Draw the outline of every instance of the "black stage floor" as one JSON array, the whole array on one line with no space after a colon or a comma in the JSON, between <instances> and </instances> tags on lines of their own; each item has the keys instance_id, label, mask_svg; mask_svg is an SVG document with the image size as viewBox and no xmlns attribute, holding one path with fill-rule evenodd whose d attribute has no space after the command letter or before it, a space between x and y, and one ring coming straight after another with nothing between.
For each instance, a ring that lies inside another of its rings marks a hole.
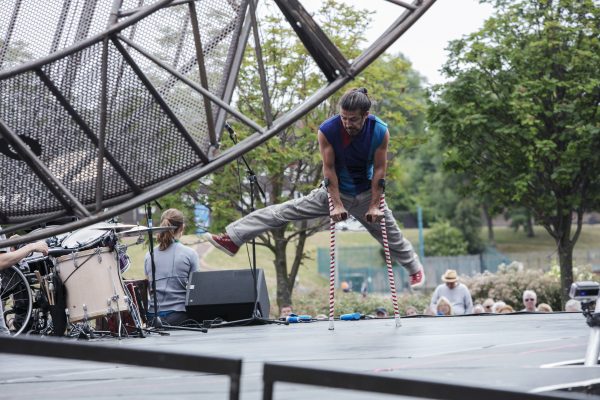
<instances>
[{"instance_id":1,"label":"black stage floor","mask_svg":"<svg viewBox=\"0 0 600 400\"><path fill-rule=\"evenodd\" d=\"M335 330L329 331L327 322L218 328L207 332L171 331L169 337L153 334L146 338L100 339L92 342L112 349L129 348L237 358L242 358L241 400L262 399L262 369L265 362L297 366L376 374L393 377L415 378L528 392L551 390L566 386L600 383L600 367L566 366L560 364L583 360L590 331L581 314L557 313L553 314L513 314L452 317L404 318L400 328L395 328L393 320L336 321ZM229 377L132 366L17 355L0 354L0 399L54 399L85 398L90 400L122 398L131 399L228 399ZM398 398L393 396L292 384L277 383L275 387L274 399L373 399Z\"/></svg>"}]
</instances>

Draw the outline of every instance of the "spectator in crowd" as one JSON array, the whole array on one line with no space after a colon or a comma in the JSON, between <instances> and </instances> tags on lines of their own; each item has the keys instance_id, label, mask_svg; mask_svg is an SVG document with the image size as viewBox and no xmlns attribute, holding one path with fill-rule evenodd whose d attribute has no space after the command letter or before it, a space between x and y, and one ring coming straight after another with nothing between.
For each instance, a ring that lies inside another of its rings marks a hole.
<instances>
[{"instance_id":1,"label":"spectator in crowd","mask_svg":"<svg viewBox=\"0 0 600 400\"><path fill-rule=\"evenodd\" d=\"M506 305L507 304L503 301L496 301L492 307L492 313L498 313L498 310Z\"/></svg>"},{"instance_id":2,"label":"spectator in crowd","mask_svg":"<svg viewBox=\"0 0 600 400\"><path fill-rule=\"evenodd\" d=\"M473 304L471 295L468 288L463 284L458 282L458 276L456 270L448 269L443 275L441 279L445 283L438 286L433 293L430 305L434 308L441 297L445 297L450 303L452 308L453 314L459 315L472 313Z\"/></svg>"},{"instance_id":3,"label":"spectator in crowd","mask_svg":"<svg viewBox=\"0 0 600 400\"><path fill-rule=\"evenodd\" d=\"M341 282L340 286L343 291L343 292L347 293L351 291L351 285L346 281L342 281L344 282Z\"/></svg>"},{"instance_id":4,"label":"spectator in crowd","mask_svg":"<svg viewBox=\"0 0 600 400\"><path fill-rule=\"evenodd\" d=\"M377 307L375 311L376 318L386 318L388 317L388 313L386 309L383 307Z\"/></svg>"},{"instance_id":5,"label":"spectator in crowd","mask_svg":"<svg viewBox=\"0 0 600 400\"><path fill-rule=\"evenodd\" d=\"M361 285L360 293L363 298L366 298L368 294L368 280L364 280ZM367 278L370 279L370 278L371 277Z\"/></svg>"},{"instance_id":6,"label":"spectator in crowd","mask_svg":"<svg viewBox=\"0 0 600 400\"><path fill-rule=\"evenodd\" d=\"M495 301L491 298L487 298L483 303L482 305L484 309L484 312L488 313L492 313L493 311L492 309L495 303Z\"/></svg>"},{"instance_id":7,"label":"spectator in crowd","mask_svg":"<svg viewBox=\"0 0 600 400\"><path fill-rule=\"evenodd\" d=\"M425 307L422 314L424 315L435 316L436 314L433 308L429 305Z\"/></svg>"},{"instance_id":8,"label":"spectator in crowd","mask_svg":"<svg viewBox=\"0 0 600 400\"><path fill-rule=\"evenodd\" d=\"M532 312L536 312L537 298L535 291L531 290L525 290L523 293L523 303L525 307L525 308L520 311Z\"/></svg>"},{"instance_id":9,"label":"spectator in crowd","mask_svg":"<svg viewBox=\"0 0 600 400\"><path fill-rule=\"evenodd\" d=\"M449 316L454 314L452 305L448 299L446 297L442 296L443 297L440 297L436 303L435 309L436 311L436 315L441 316Z\"/></svg>"},{"instance_id":10,"label":"spectator in crowd","mask_svg":"<svg viewBox=\"0 0 600 400\"><path fill-rule=\"evenodd\" d=\"M566 302L565 307L565 311L568 312L581 312L582 310L581 306L581 302L575 299L571 299Z\"/></svg>"},{"instance_id":11,"label":"spectator in crowd","mask_svg":"<svg viewBox=\"0 0 600 400\"><path fill-rule=\"evenodd\" d=\"M485 311L484 306L478 303L474 305L473 310L473 314L477 314L484 313Z\"/></svg>"},{"instance_id":12,"label":"spectator in crowd","mask_svg":"<svg viewBox=\"0 0 600 400\"><path fill-rule=\"evenodd\" d=\"M293 311L292 306L288 304L285 304L281 306L280 311L280 319L284 319L294 312Z\"/></svg>"},{"instance_id":13,"label":"spectator in crowd","mask_svg":"<svg viewBox=\"0 0 600 400\"><path fill-rule=\"evenodd\" d=\"M417 309L413 306L408 306L406 309L406 316L411 316L416 315L418 314Z\"/></svg>"},{"instance_id":14,"label":"spectator in crowd","mask_svg":"<svg viewBox=\"0 0 600 400\"><path fill-rule=\"evenodd\" d=\"M500 314L509 313L513 313L514 311L513 307L505 304L505 305L498 307L496 312Z\"/></svg>"},{"instance_id":15,"label":"spectator in crowd","mask_svg":"<svg viewBox=\"0 0 600 400\"><path fill-rule=\"evenodd\" d=\"M537 308L537 312L550 313L554 312L553 311L550 305L546 303L540 303Z\"/></svg>"}]
</instances>

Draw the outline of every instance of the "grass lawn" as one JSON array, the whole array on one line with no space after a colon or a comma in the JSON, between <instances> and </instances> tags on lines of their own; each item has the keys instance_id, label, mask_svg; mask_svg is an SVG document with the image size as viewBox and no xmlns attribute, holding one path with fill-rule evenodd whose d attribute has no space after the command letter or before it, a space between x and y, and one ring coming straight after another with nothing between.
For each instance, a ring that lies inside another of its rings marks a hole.
<instances>
[{"instance_id":1,"label":"grass lawn","mask_svg":"<svg viewBox=\"0 0 600 400\"><path fill-rule=\"evenodd\" d=\"M553 239L542 227L535 226L535 237L529 239L522 230L515 232L509 227L498 227L494 228L497 250L504 253L555 252L556 246ZM243 246L235 257L230 257L219 251L209 250L203 257L205 267L212 270L225 269L239 269L246 268L250 265L251 247L249 244L247 248ZM310 237L306 243L306 250L308 258L300 269L299 276L302 281L307 282L321 283L326 281L318 277L316 263L316 248L321 247L327 247L329 242L329 231L324 231ZM575 251L600 250L600 226L590 225L585 225L575 248ZM346 231L337 233L336 238L338 247L361 245L377 245L376 241L366 232L355 232ZM148 248L146 244L129 246L128 253L132 261L132 266L125 275L128 278L139 278L143 276L143 260ZM275 278L272 253L264 247L257 245L257 265L264 270L268 279ZM418 229L406 229L402 232L416 247L418 243ZM197 244L200 240L196 235L185 235L182 240L183 244L192 245ZM487 238L487 232L482 230L482 236ZM289 254L288 260L291 264L293 255Z\"/></svg>"},{"instance_id":2,"label":"grass lawn","mask_svg":"<svg viewBox=\"0 0 600 400\"><path fill-rule=\"evenodd\" d=\"M504 253L515 253L546 252L551 253L556 251L556 245L553 239L542 226L534 226L535 237L531 238L527 237L522 229L515 233L513 229L506 227L499 227L494 229L497 250ZM596 250L600 249L600 225L584 225L580 236L575 246L575 251L579 251ZM487 231L483 231L484 237L487 241Z\"/></svg>"}]
</instances>

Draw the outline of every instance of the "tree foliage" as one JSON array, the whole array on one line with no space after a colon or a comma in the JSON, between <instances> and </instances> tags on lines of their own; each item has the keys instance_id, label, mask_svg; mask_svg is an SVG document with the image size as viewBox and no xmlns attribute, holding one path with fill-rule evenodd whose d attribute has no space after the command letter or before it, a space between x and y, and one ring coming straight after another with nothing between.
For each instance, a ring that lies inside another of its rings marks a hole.
<instances>
[{"instance_id":1,"label":"tree foliage","mask_svg":"<svg viewBox=\"0 0 600 400\"><path fill-rule=\"evenodd\" d=\"M504 206L523 206L532 211L537 222L543 225L557 243L560 259L563 302L572 281L572 251L580 233L583 212L598 208L600 195L600 179L597 173L600 163L597 150L600 145L600 117L598 110L600 94L600 9L593 0L576 1L556 0L514 1L498 0L493 2L498 10L482 29L449 45L449 60L443 70L452 81L436 88L430 110L430 120L440 131L446 149L445 162L448 167L469 176L465 183L470 191ZM572 217L576 226L572 230Z\"/></svg>"},{"instance_id":2,"label":"tree foliage","mask_svg":"<svg viewBox=\"0 0 600 400\"><path fill-rule=\"evenodd\" d=\"M441 222L433 225L430 231L426 234L424 239L425 243L425 256L457 256L466 254L468 245L459 229L451 226L449 222Z\"/></svg>"}]
</instances>

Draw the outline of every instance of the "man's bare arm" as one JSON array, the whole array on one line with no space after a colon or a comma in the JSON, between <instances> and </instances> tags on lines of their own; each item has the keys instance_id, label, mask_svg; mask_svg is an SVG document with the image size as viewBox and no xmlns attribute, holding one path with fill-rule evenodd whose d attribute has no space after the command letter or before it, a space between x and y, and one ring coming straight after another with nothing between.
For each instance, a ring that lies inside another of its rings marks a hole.
<instances>
[{"instance_id":1,"label":"man's bare arm","mask_svg":"<svg viewBox=\"0 0 600 400\"><path fill-rule=\"evenodd\" d=\"M366 220L373 222L378 222L383 218L383 214L379 208L380 198L383 189L379 185L380 179L385 179L387 166L387 152L389 140L389 131L386 132L381 144L376 150L374 156L374 168L371 186L371 200L369 208L366 215Z\"/></svg>"},{"instance_id":2,"label":"man's bare arm","mask_svg":"<svg viewBox=\"0 0 600 400\"><path fill-rule=\"evenodd\" d=\"M8 268L13 265L17 263L22 259L26 257L33 252L40 252L47 256L48 252L48 248L47 244L43 241L38 241L40 242L31 243L24 246L14 251L6 253L0 254L0 270Z\"/></svg>"},{"instance_id":3,"label":"man's bare arm","mask_svg":"<svg viewBox=\"0 0 600 400\"><path fill-rule=\"evenodd\" d=\"M323 165L323 175L329 182L328 190L333 202L334 210L330 214L332 219L337 222L347 218L348 213L342 203L339 190L339 184L336 172L335 171L335 156L334 149L328 141L323 133L319 130L318 135L318 139Z\"/></svg>"}]
</instances>

